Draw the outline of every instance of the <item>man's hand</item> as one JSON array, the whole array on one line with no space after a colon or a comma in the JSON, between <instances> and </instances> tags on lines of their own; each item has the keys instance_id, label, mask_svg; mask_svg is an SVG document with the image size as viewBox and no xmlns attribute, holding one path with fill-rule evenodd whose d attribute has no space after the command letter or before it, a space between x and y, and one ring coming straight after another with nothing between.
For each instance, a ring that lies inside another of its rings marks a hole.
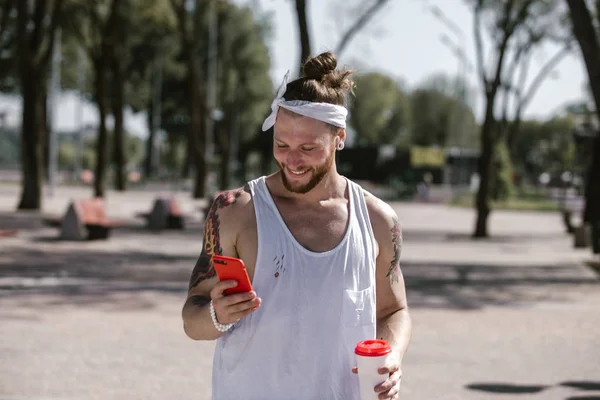
<instances>
[{"instance_id":1,"label":"man's hand","mask_svg":"<svg viewBox=\"0 0 600 400\"><path fill-rule=\"evenodd\" d=\"M380 384L375 387L375 392L379 393L379 399L390 399L397 400L399 395L402 373L399 364L394 361L389 363L384 367L379 369L378 372L383 375L384 374L388 374L388 377L386 381Z\"/></svg>"},{"instance_id":2,"label":"man's hand","mask_svg":"<svg viewBox=\"0 0 600 400\"><path fill-rule=\"evenodd\" d=\"M261 299L257 297L254 291L229 295L224 294L224 290L237 286L237 281L233 280L219 281L210 292L218 322L225 325L236 322L253 312L261 305Z\"/></svg>"},{"instance_id":3,"label":"man's hand","mask_svg":"<svg viewBox=\"0 0 600 400\"><path fill-rule=\"evenodd\" d=\"M402 374L399 363L393 358L386 365L378 370L378 373L382 375L388 375L388 378L380 384L374 387L374 392L378 393L378 399L385 399L398 400ZM358 368L353 368L352 373L358 373Z\"/></svg>"}]
</instances>

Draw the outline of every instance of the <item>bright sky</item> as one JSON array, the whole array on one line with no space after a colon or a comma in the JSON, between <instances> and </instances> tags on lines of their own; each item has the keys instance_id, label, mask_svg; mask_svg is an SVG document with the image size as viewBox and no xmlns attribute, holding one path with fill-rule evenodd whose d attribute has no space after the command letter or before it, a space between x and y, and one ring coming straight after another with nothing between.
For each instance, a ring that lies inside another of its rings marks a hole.
<instances>
[{"instance_id":1,"label":"bright sky","mask_svg":"<svg viewBox=\"0 0 600 400\"><path fill-rule=\"evenodd\" d=\"M444 33L459 45L461 39L429 11L432 5L438 5L449 19L463 31L465 52L475 67L475 52L472 15L464 0L391 0L371 21L367 28L356 36L340 59L340 63L361 71L378 70L405 81L409 88L417 85L432 74L440 72L454 75L458 74L458 60L440 38ZM564 103L582 100L586 72L577 52L564 59L556 69L557 74L545 81L526 110L525 116L545 118L560 110ZM274 12L274 38L270 46L273 65L272 76L277 86L288 68L296 72L300 54L294 0L238 0L238 2L260 4L264 10ZM309 0L309 20L311 25L313 53L334 49L337 44L343 27L347 27L352 20L346 11L339 7L345 4L358 4L360 0ZM559 48L547 46L532 65L529 75L531 81L544 62L552 57ZM476 112L479 116L483 106L480 98L476 107ZM469 78L471 86L478 85L473 73Z\"/></svg>"}]
</instances>

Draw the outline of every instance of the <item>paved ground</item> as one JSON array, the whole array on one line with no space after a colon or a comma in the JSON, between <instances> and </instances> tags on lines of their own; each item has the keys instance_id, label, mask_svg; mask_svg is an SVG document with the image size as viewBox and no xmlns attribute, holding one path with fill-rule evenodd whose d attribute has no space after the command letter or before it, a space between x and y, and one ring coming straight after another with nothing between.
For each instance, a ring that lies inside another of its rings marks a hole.
<instances>
[{"instance_id":1,"label":"paved ground","mask_svg":"<svg viewBox=\"0 0 600 400\"><path fill-rule=\"evenodd\" d=\"M186 231L157 234L146 232L140 222L131 218L135 212L149 209L153 196L151 192L108 194L109 215L128 219L129 227L118 231L108 242L78 243L56 241L56 231L41 226L38 215L12 212L17 198L17 186L0 185L0 228L24 227L17 238L0 238L0 400L78 399L209 399L213 342L191 342L182 332L180 314L189 273L201 246L201 228L195 202L183 193L177 196L191 215L191 223ZM495 212L490 220L493 239L475 243L468 239L474 217L472 211L435 205L396 203L395 207L404 226L403 266L414 323L413 339L404 363L403 399L425 400L518 399L557 400L600 399L600 285L597 276L582 266L590 250L573 250L570 238L564 234L557 214ZM62 188L44 205L45 214L61 214L69 199L87 196L89 191Z\"/></svg>"}]
</instances>

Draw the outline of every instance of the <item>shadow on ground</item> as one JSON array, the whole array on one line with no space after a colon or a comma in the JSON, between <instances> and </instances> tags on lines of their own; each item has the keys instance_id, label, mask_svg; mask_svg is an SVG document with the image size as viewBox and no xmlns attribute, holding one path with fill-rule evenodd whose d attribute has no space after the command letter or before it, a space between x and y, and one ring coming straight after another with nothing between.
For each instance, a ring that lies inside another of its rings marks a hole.
<instances>
[{"instance_id":1,"label":"shadow on ground","mask_svg":"<svg viewBox=\"0 0 600 400\"><path fill-rule=\"evenodd\" d=\"M132 295L137 292L172 293L178 296L185 292L197 256L168 254L150 246L143 251L112 251L106 248L86 247L82 244L75 246L58 246L48 245L43 249L19 246L10 247L4 246L0 253L0 300L31 295L62 297L62 302L84 305L90 303L109 301L112 295ZM586 286L598 289L598 279L582 277L576 266L560 265L522 266L497 266L408 262L403 265L403 273L406 280L409 304L414 308L420 307L471 310L491 306L511 306L541 301L569 302L570 291L579 291Z\"/></svg>"},{"instance_id":2,"label":"shadow on ground","mask_svg":"<svg viewBox=\"0 0 600 400\"><path fill-rule=\"evenodd\" d=\"M29 230L34 229L38 229L43 227L43 220L41 215L39 212L31 211L33 212L21 211L19 212L0 212L0 229L12 230L13 229L25 229Z\"/></svg>"},{"instance_id":3,"label":"shadow on ground","mask_svg":"<svg viewBox=\"0 0 600 400\"><path fill-rule=\"evenodd\" d=\"M561 383L561 386L569 387L581 390L588 391L599 391L600 393L600 381L592 382L594 381L569 381Z\"/></svg>"},{"instance_id":4,"label":"shadow on ground","mask_svg":"<svg viewBox=\"0 0 600 400\"><path fill-rule=\"evenodd\" d=\"M406 284L408 301L412 308L421 307L444 309L472 310L490 306L513 306L550 301L565 304L569 303L570 296L587 288L600 288L600 283L596 277L588 274L583 274L579 265L499 266L490 266L482 264L408 262L403 264L402 269Z\"/></svg>"},{"instance_id":5,"label":"shadow on ground","mask_svg":"<svg viewBox=\"0 0 600 400\"><path fill-rule=\"evenodd\" d=\"M152 283L179 283L186 282L196 260L196 257L172 255L159 252L125 251L104 251L84 249L80 250L74 249L41 250L20 248L7 248L0 256L0 280L13 279L15 281L32 282L32 280L49 279L62 280L119 281L134 282L141 285ZM10 289L7 285L0 283L0 289ZM19 285L13 285L13 289L20 289Z\"/></svg>"},{"instance_id":6,"label":"shadow on ground","mask_svg":"<svg viewBox=\"0 0 600 400\"><path fill-rule=\"evenodd\" d=\"M38 310L53 309L63 306L71 306L108 311L152 310L160 303L163 295L175 296L183 303L187 290L187 284L192 269L195 263L195 257L170 255L162 253L134 251L118 252L83 250L41 250L17 248L5 248L0 255L0 301L1 307L0 319L32 319L37 317L20 312L24 309Z\"/></svg>"},{"instance_id":7,"label":"shadow on ground","mask_svg":"<svg viewBox=\"0 0 600 400\"><path fill-rule=\"evenodd\" d=\"M557 239L564 238L566 234L562 232L553 231L532 233L528 234L521 233L501 234L492 234L489 238L473 239L472 235L468 232L450 231L439 231L411 229L403 229L403 239L405 244L413 242L428 243L453 242L468 242L473 243L478 242L504 244L530 242L539 242L546 241L550 239Z\"/></svg>"},{"instance_id":8,"label":"shadow on ground","mask_svg":"<svg viewBox=\"0 0 600 400\"><path fill-rule=\"evenodd\" d=\"M600 391L600 382L588 381L568 381L553 385L529 385L505 383L475 383L466 385L466 388L475 391L497 394L512 394L516 395L523 394L531 394L538 393L556 386L567 387L582 391ZM578 395L566 398L565 400L600 400L600 395L587 395Z\"/></svg>"},{"instance_id":9,"label":"shadow on ground","mask_svg":"<svg viewBox=\"0 0 600 400\"><path fill-rule=\"evenodd\" d=\"M471 390L480 391L489 393L504 394L527 394L538 393L548 388L550 386L538 385L522 385L503 383L480 383L476 384L470 384L466 387Z\"/></svg>"}]
</instances>

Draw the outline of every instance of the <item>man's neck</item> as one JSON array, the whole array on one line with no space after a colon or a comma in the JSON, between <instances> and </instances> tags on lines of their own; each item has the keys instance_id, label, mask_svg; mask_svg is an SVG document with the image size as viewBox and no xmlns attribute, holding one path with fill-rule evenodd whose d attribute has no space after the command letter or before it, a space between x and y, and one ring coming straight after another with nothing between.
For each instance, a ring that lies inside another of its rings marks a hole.
<instances>
[{"instance_id":1,"label":"man's neck","mask_svg":"<svg viewBox=\"0 0 600 400\"><path fill-rule=\"evenodd\" d=\"M300 203L304 203L308 205L316 205L325 200L345 197L346 183L343 177L333 168L332 168L315 187L306 193L297 193L289 191L283 184L280 170L274 177L277 183L277 193L283 197L291 199Z\"/></svg>"}]
</instances>

